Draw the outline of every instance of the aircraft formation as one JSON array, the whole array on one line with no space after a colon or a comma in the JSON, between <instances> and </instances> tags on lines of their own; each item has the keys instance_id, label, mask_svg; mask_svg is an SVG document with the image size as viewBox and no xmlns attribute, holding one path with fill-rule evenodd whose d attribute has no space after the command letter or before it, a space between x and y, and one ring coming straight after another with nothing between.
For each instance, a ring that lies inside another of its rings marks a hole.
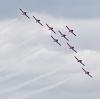
<instances>
[{"instance_id":1,"label":"aircraft formation","mask_svg":"<svg viewBox=\"0 0 100 99\"><path fill-rule=\"evenodd\" d=\"M59 29L58 32L61 36L63 38L67 41L68 41L67 44L69 48L70 49L76 53L78 53L75 48L75 47L70 44L69 45L69 40L66 36L66 34L62 33ZM54 33L53 34L57 35L55 34L57 34L57 31L56 33L53 27L48 25L47 23L44 25L41 23L40 19L37 19L34 15L33 17L36 22L37 23L42 26L46 26L47 26L50 31ZM29 19L30 19L30 18L27 13L28 12L24 11L20 8L18 9L21 11L22 15L23 15ZM61 45L61 44L58 39L53 37L53 35L51 35L51 37L55 43L57 43L60 47ZM69 28L66 24L66 29L67 29L69 33L74 34L72 35L77 36L74 32L74 30ZM74 57L78 63L79 63L83 66L85 66L85 65L81 59L78 59L75 55ZM83 72L90 77L93 78L93 76L89 73L91 72L89 72L82 67Z\"/></svg>"}]
</instances>

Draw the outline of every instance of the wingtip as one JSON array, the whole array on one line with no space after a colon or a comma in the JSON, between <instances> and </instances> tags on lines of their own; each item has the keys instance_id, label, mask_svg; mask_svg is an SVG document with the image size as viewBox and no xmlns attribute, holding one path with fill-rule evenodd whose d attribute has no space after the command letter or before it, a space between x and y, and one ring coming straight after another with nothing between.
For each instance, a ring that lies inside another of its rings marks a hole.
<instances>
[{"instance_id":1,"label":"wingtip","mask_svg":"<svg viewBox=\"0 0 100 99\"><path fill-rule=\"evenodd\" d=\"M52 35L51 36L52 38Z\"/></svg>"},{"instance_id":2,"label":"wingtip","mask_svg":"<svg viewBox=\"0 0 100 99\"><path fill-rule=\"evenodd\" d=\"M57 31L60 33L60 30Z\"/></svg>"},{"instance_id":3,"label":"wingtip","mask_svg":"<svg viewBox=\"0 0 100 99\"><path fill-rule=\"evenodd\" d=\"M78 36L76 35L75 35L76 37Z\"/></svg>"},{"instance_id":4,"label":"wingtip","mask_svg":"<svg viewBox=\"0 0 100 99\"><path fill-rule=\"evenodd\" d=\"M19 8L20 11L23 9Z\"/></svg>"},{"instance_id":5,"label":"wingtip","mask_svg":"<svg viewBox=\"0 0 100 99\"><path fill-rule=\"evenodd\" d=\"M69 41L69 39L66 40Z\"/></svg>"},{"instance_id":6,"label":"wingtip","mask_svg":"<svg viewBox=\"0 0 100 99\"><path fill-rule=\"evenodd\" d=\"M83 70L85 69L83 68L82 68Z\"/></svg>"},{"instance_id":7,"label":"wingtip","mask_svg":"<svg viewBox=\"0 0 100 99\"><path fill-rule=\"evenodd\" d=\"M85 66L84 63L83 66Z\"/></svg>"},{"instance_id":8,"label":"wingtip","mask_svg":"<svg viewBox=\"0 0 100 99\"><path fill-rule=\"evenodd\" d=\"M66 27L68 28L67 24Z\"/></svg>"}]
</instances>

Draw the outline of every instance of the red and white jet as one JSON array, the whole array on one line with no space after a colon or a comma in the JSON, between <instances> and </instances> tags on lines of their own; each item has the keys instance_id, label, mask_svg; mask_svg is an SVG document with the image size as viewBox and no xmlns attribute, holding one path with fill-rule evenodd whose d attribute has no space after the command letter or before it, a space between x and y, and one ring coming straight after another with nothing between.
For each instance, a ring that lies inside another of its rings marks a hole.
<instances>
[{"instance_id":1,"label":"red and white jet","mask_svg":"<svg viewBox=\"0 0 100 99\"><path fill-rule=\"evenodd\" d=\"M86 74L92 78L93 78L90 74L90 72L86 71L83 67L82 69L85 73Z\"/></svg>"},{"instance_id":2,"label":"red and white jet","mask_svg":"<svg viewBox=\"0 0 100 99\"><path fill-rule=\"evenodd\" d=\"M70 32L75 36L77 35L73 32L74 30L69 28L67 25L66 27L69 31Z\"/></svg>"},{"instance_id":3,"label":"red and white jet","mask_svg":"<svg viewBox=\"0 0 100 99\"><path fill-rule=\"evenodd\" d=\"M34 16L32 17L35 19L36 23L38 23L42 26L44 25L41 23L39 19L38 19Z\"/></svg>"},{"instance_id":4,"label":"red and white jet","mask_svg":"<svg viewBox=\"0 0 100 99\"><path fill-rule=\"evenodd\" d=\"M72 49L74 52L78 53L77 52L74 48L74 46L71 46L68 42L67 44L71 50Z\"/></svg>"},{"instance_id":5,"label":"red and white jet","mask_svg":"<svg viewBox=\"0 0 100 99\"><path fill-rule=\"evenodd\" d=\"M83 64L82 60L79 59L75 56L74 56L77 61L78 62L82 64L84 66L86 65L84 64Z\"/></svg>"},{"instance_id":6,"label":"red and white jet","mask_svg":"<svg viewBox=\"0 0 100 99\"><path fill-rule=\"evenodd\" d=\"M68 41L70 40L67 38L65 34L61 33L61 31L57 31L62 35L60 36L64 38Z\"/></svg>"},{"instance_id":7,"label":"red and white jet","mask_svg":"<svg viewBox=\"0 0 100 99\"><path fill-rule=\"evenodd\" d=\"M55 42L61 46L61 45L58 41L58 39L55 39L51 34L51 36L54 41Z\"/></svg>"},{"instance_id":8,"label":"red and white jet","mask_svg":"<svg viewBox=\"0 0 100 99\"><path fill-rule=\"evenodd\" d=\"M19 8L22 13L22 15L25 15L29 20L30 18L27 14L27 12L25 12L20 8Z\"/></svg>"},{"instance_id":9,"label":"red and white jet","mask_svg":"<svg viewBox=\"0 0 100 99\"><path fill-rule=\"evenodd\" d=\"M53 27L50 27L46 22L46 25L49 29L50 30L54 33L56 34L56 33L53 29Z\"/></svg>"}]
</instances>

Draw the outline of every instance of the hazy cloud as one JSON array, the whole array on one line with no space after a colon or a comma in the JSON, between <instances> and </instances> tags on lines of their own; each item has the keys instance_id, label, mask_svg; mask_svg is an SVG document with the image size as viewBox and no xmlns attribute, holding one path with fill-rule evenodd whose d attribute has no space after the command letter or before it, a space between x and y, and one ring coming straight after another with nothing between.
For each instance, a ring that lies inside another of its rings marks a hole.
<instances>
[{"instance_id":1,"label":"hazy cloud","mask_svg":"<svg viewBox=\"0 0 100 99\"><path fill-rule=\"evenodd\" d=\"M97 42L99 42L99 28L100 20L94 20L96 19L88 20L77 20L75 19L71 20L61 17L54 17L49 15L45 13L30 13L30 15L34 15L40 18L44 25L47 21L47 23L54 27L55 31L57 32L57 36L51 32L47 30L49 29L46 26L42 27L38 24L36 24L34 20L28 20L23 16L21 16L15 19L5 21L1 21L0 24L2 25L0 35L0 68L1 66L0 73L1 77L0 78L0 98L3 99L32 99L33 97L36 99L55 99L59 99L63 98L64 99L68 98L73 99L77 98L78 99L83 98L87 99L89 98L94 99L99 99L99 91L100 93L99 84L100 80L99 76L100 68L99 69L100 60L99 62L100 56L100 49L98 45L97 46ZM79 53L77 54L70 50L66 44L66 40L63 40L60 36L58 32L59 28L64 34L65 32L70 40L69 44L70 43L75 46ZM86 65L86 69L90 71L94 78L92 79L85 75L83 71L81 69L81 64L78 64L74 58L74 54L75 55L83 60ZM79 37L74 37L72 34L68 33L66 28L64 27L67 25L72 28L74 28L75 32L78 36ZM50 38L51 33L54 37L58 38L62 45L61 47L55 43L53 41L51 37Z\"/></svg>"}]
</instances>

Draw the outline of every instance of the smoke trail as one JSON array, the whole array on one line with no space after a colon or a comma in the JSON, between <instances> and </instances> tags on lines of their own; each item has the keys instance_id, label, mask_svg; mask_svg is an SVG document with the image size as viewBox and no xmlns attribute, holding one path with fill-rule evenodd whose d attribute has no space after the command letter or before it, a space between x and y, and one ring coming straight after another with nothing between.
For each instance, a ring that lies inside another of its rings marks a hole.
<instances>
[{"instance_id":1,"label":"smoke trail","mask_svg":"<svg viewBox=\"0 0 100 99\"><path fill-rule=\"evenodd\" d=\"M5 28L8 28L19 19L15 18L13 19L11 19L11 20L8 24L7 22L6 25L5 25L0 28L0 32L6 31L5 30ZM9 20L10 20L10 19L9 19Z\"/></svg>"},{"instance_id":2,"label":"smoke trail","mask_svg":"<svg viewBox=\"0 0 100 99\"><path fill-rule=\"evenodd\" d=\"M25 61L23 60L27 58L25 57L29 58L26 56L32 55L33 51L32 50L29 54L29 55L28 54L24 55L20 60L20 58L15 62L12 63L12 65L17 66L16 64L19 64L17 63L23 61L21 60ZM32 38L24 41L16 47L19 48L23 46L28 44L30 41L31 43L34 38L32 35ZM13 74L15 75L12 74L8 74L10 75L6 75L8 76L3 79L7 79L15 76L18 74ZM2 66L4 67L0 69L0 72L6 71L4 70L9 68L9 66L4 66L6 67ZM14 49L11 51L16 51L18 49ZM13 21L14 23L17 19ZM39 49L39 48L38 47L38 49ZM24 58L24 59L23 59L23 58Z\"/></svg>"},{"instance_id":3,"label":"smoke trail","mask_svg":"<svg viewBox=\"0 0 100 99\"><path fill-rule=\"evenodd\" d=\"M30 95L34 95L45 92L46 91L48 91L57 87L65 83L67 83L65 82L69 79L65 79L65 80L59 82L48 86L43 88L41 88L37 90L33 91L28 94L21 97L21 99L24 99L30 96Z\"/></svg>"},{"instance_id":4,"label":"smoke trail","mask_svg":"<svg viewBox=\"0 0 100 99\"><path fill-rule=\"evenodd\" d=\"M30 41L31 43L34 38L33 36L32 38L24 41L16 47L19 48L23 46L28 44ZM5 68L0 70L5 70L7 67L4 67ZM15 49L13 49L12 52L17 50ZM12 63L15 64L16 64L16 62ZM20 59L17 60L22 61ZM27 56L26 54L25 56ZM10 67L8 67L8 68L9 68ZM2 71L0 71L0 72L1 72Z\"/></svg>"},{"instance_id":5,"label":"smoke trail","mask_svg":"<svg viewBox=\"0 0 100 99\"><path fill-rule=\"evenodd\" d=\"M17 91L16 90L26 86L27 85L41 79L55 74L60 71L62 70L60 69L64 69L64 67L60 67L55 70L51 72L43 74L44 75L40 75L40 76L33 79L25 82L17 86L4 90L1 91L3 92L0 92L0 94L3 94L8 93L13 91Z\"/></svg>"},{"instance_id":6,"label":"smoke trail","mask_svg":"<svg viewBox=\"0 0 100 99\"><path fill-rule=\"evenodd\" d=\"M21 58L18 58L18 60L12 64L16 64L14 66L18 66L19 63L18 62L23 62L25 59L28 59L30 55L32 55L34 52L39 50L39 48L35 48L35 49L30 51L30 53L28 53L22 57ZM16 77L17 75L19 75L18 73L15 73L13 74L13 73L9 74L8 75L2 78L0 78L0 80L2 81L2 80L6 80L12 78L12 77ZM7 67L6 67L0 70L0 72L2 72L5 71L5 69L7 69ZM8 67L9 68L9 67Z\"/></svg>"},{"instance_id":7,"label":"smoke trail","mask_svg":"<svg viewBox=\"0 0 100 99\"><path fill-rule=\"evenodd\" d=\"M3 76L5 77L0 77L0 81L1 80L0 82L5 80L7 80L11 78L15 77L21 74L22 73L16 73L12 74L12 73L8 75Z\"/></svg>"}]
</instances>

